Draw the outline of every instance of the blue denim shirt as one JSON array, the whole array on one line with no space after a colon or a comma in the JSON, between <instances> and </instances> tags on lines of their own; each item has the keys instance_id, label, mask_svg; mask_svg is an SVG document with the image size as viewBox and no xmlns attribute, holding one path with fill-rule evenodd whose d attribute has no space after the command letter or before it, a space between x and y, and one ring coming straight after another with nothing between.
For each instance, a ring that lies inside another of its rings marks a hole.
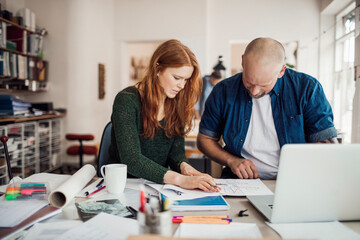
<instances>
[{"instance_id":1,"label":"blue denim shirt","mask_svg":"<svg viewBox=\"0 0 360 240\"><path fill-rule=\"evenodd\" d=\"M270 92L271 104L274 122L280 146L290 143L312 143L326 140L338 136L333 123L333 115L331 107L327 100L321 85L316 79L306 74L291 70L287 68L282 78L278 79L274 87ZM199 132L209 137L218 138L223 134L223 139L226 145L224 149L234 155L241 157L241 151L247 135L252 109L252 98L247 91L243 84L241 72L217 84L208 98L206 102L204 114L202 115Z\"/></svg>"}]
</instances>

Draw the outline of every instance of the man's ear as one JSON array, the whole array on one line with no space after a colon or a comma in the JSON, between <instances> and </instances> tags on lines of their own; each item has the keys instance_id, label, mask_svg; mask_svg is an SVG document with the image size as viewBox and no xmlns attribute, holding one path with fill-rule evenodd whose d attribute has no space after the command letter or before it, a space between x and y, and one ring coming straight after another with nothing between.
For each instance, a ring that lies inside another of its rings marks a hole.
<instances>
[{"instance_id":1,"label":"man's ear","mask_svg":"<svg viewBox=\"0 0 360 240\"><path fill-rule=\"evenodd\" d=\"M282 67L282 68L279 74L278 73L278 78L281 78L284 74L286 69L286 65L284 64Z\"/></svg>"},{"instance_id":2,"label":"man's ear","mask_svg":"<svg viewBox=\"0 0 360 240\"><path fill-rule=\"evenodd\" d=\"M244 68L244 55L242 55L242 63L241 63L243 70Z\"/></svg>"}]
</instances>

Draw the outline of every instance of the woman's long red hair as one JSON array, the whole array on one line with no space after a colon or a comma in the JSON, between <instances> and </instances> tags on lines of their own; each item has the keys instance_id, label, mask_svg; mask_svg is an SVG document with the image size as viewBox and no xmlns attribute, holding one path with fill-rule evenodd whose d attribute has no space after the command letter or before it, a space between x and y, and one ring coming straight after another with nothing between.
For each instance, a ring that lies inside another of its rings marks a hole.
<instances>
[{"instance_id":1,"label":"woman's long red hair","mask_svg":"<svg viewBox=\"0 0 360 240\"><path fill-rule=\"evenodd\" d=\"M190 49L177 40L168 40L160 45L155 51L151 58L144 78L136 85L141 94L142 117L144 126L143 138L153 138L158 128L161 127L157 119L159 108L159 103L160 97L164 94L157 77L157 73L164 70L169 67L174 68L185 66L193 66L194 69L191 77L186 83L184 88L177 94L175 98L166 98L164 106L165 118L164 130L167 137L179 136L183 136L191 130L192 126L192 121L194 114L194 106L201 96L202 82L200 78L200 71L198 63L194 54Z\"/></svg>"}]
</instances>

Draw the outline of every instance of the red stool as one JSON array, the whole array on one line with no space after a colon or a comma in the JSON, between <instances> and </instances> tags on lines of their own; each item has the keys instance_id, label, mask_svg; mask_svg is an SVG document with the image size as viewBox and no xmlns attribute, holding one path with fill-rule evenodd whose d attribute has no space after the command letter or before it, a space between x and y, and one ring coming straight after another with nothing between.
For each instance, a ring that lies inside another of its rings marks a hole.
<instances>
[{"instance_id":1,"label":"red stool","mask_svg":"<svg viewBox=\"0 0 360 240\"><path fill-rule=\"evenodd\" d=\"M89 155L93 155L97 156L98 152L98 150L97 146L93 145L83 145L83 141L89 141L94 140L94 136L91 134L66 134L66 139L69 140L75 140L79 141L79 145L73 145L67 148L67 154L72 155L74 156L79 155L79 161L80 169L83 165L83 156L84 154Z\"/></svg>"}]
</instances>

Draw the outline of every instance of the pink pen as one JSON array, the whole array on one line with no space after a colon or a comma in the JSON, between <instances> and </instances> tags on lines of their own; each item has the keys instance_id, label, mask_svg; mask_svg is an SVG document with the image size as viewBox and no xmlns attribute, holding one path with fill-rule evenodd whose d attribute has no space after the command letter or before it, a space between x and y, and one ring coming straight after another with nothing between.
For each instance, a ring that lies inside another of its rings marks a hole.
<instances>
[{"instance_id":1,"label":"pink pen","mask_svg":"<svg viewBox=\"0 0 360 240\"><path fill-rule=\"evenodd\" d=\"M87 197L91 196L95 194L105 188L107 186L104 186L98 189L86 196Z\"/></svg>"}]
</instances>

